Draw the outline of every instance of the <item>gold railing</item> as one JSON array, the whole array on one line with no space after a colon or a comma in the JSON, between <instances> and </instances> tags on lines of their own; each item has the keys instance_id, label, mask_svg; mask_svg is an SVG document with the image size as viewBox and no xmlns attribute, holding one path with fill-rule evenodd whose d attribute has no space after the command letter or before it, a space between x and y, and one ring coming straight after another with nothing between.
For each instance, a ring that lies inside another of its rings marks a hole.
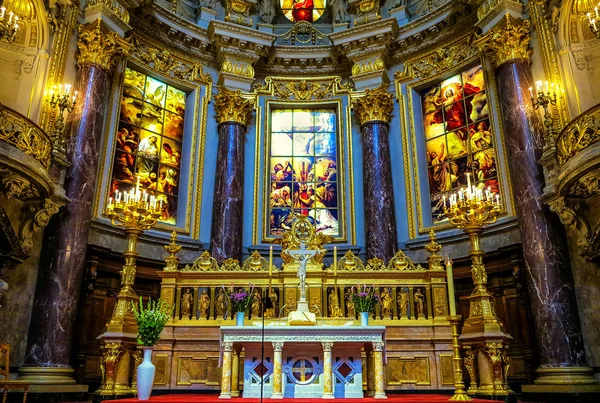
<instances>
[{"instance_id":1,"label":"gold railing","mask_svg":"<svg viewBox=\"0 0 600 403\"><path fill-rule=\"evenodd\" d=\"M561 132L558 136L557 141L557 157L560 165L564 165L567 161L578 153L592 144L600 140L600 103L584 112L571 121Z\"/></svg>"},{"instance_id":2,"label":"gold railing","mask_svg":"<svg viewBox=\"0 0 600 403\"><path fill-rule=\"evenodd\" d=\"M52 154L52 142L49 136L37 125L27 118L16 111L0 103L0 141L7 143L30 155L37 160L47 169L50 165Z\"/></svg>"}]
</instances>

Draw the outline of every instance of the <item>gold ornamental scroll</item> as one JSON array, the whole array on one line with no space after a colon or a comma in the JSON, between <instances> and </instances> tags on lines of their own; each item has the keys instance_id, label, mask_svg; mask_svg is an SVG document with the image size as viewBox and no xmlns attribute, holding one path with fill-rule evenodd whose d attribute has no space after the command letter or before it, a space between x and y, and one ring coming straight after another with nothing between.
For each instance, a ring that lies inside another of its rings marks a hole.
<instances>
[{"instance_id":1,"label":"gold ornamental scroll","mask_svg":"<svg viewBox=\"0 0 600 403\"><path fill-rule=\"evenodd\" d=\"M93 64L104 70L110 70L114 64L116 55L121 54L127 55L131 46L127 41L121 38L114 32L110 32L105 26L100 19L88 25L79 25L78 30L78 44L77 61L78 65L89 64Z\"/></svg>"},{"instance_id":2,"label":"gold ornamental scroll","mask_svg":"<svg viewBox=\"0 0 600 403\"><path fill-rule=\"evenodd\" d=\"M355 98L352 102L352 106L360 125L371 122L380 121L388 123L391 121L391 117L393 110L393 102L392 95L387 92L386 88L383 86L372 90L366 89L363 97Z\"/></svg>"},{"instance_id":3,"label":"gold ornamental scroll","mask_svg":"<svg viewBox=\"0 0 600 403\"><path fill-rule=\"evenodd\" d=\"M529 50L530 36L530 20L519 21L506 14L504 21L488 33L474 41L474 45L481 51L488 54L492 61L498 66L509 61L521 59L529 60L531 51Z\"/></svg>"},{"instance_id":4,"label":"gold ornamental scroll","mask_svg":"<svg viewBox=\"0 0 600 403\"><path fill-rule=\"evenodd\" d=\"M247 126L251 119L254 106L252 100L243 97L240 90L232 91L222 86L218 87L219 92L214 97L214 108L216 115L217 124L228 122L235 122Z\"/></svg>"}]
</instances>

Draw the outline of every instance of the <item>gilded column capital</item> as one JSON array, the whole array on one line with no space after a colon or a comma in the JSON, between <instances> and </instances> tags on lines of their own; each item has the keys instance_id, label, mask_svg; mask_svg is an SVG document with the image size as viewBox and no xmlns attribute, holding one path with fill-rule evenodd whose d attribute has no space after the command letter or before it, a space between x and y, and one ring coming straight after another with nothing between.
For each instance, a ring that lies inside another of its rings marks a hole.
<instances>
[{"instance_id":1,"label":"gilded column capital","mask_svg":"<svg viewBox=\"0 0 600 403\"><path fill-rule=\"evenodd\" d=\"M486 34L474 41L474 45L482 52L488 54L492 60L497 66L510 61L521 59L529 60L530 56L529 44L530 40L530 20L519 21L513 18L509 14L505 14L504 22L499 25Z\"/></svg>"},{"instance_id":2,"label":"gilded column capital","mask_svg":"<svg viewBox=\"0 0 600 403\"><path fill-rule=\"evenodd\" d=\"M214 107L216 115L216 119L218 124L226 122L234 122L239 123L245 126L250 122L254 107L254 103L249 99L243 97L240 90L232 91L220 86L219 91L214 97Z\"/></svg>"},{"instance_id":3,"label":"gilded column capital","mask_svg":"<svg viewBox=\"0 0 600 403\"><path fill-rule=\"evenodd\" d=\"M93 23L85 25L79 25L78 30L78 46L77 61L78 65L89 64L93 64L104 70L109 70L114 64L114 57L118 54L127 54L131 46L127 41L121 38L114 32L112 32L105 28L101 20L99 19Z\"/></svg>"},{"instance_id":4,"label":"gilded column capital","mask_svg":"<svg viewBox=\"0 0 600 403\"><path fill-rule=\"evenodd\" d=\"M389 123L390 122L393 109L393 102L392 95L387 92L386 88L383 86L373 90L366 89L363 97L354 99L352 102L352 106L360 125L370 122L381 121Z\"/></svg>"}]
</instances>

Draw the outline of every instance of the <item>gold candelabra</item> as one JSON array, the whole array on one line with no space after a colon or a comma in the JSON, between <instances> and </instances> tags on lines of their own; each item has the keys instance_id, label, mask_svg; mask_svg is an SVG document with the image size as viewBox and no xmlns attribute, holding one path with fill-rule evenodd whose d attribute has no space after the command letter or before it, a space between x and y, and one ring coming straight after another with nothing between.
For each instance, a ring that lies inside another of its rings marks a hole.
<instances>
[{"instance_id":1,"label":"gold candelabra","mask_svg":"<svg viewBox=\"0 0 600 403\"><path fill-rule=\"evenodd\" d=\"M549 84L547 80L544 85L541 81L536 81L536 93L537 97L535 96L531 87L529 88L532 104L535 110L542 108L544 112L544 125L546 129L547 137L544 145L546 149L554 146L556 142L557 132L555 125L557 110L556 106L557 104L557 89L554 83ZM550 106L553 106L554 115L550 111Z\"/></svg>"},{"instance_id":2,"label":"gold candelabra","mask_svg":"<svg viewBox=\"0 0 600 403\"><path fill-rule=\"evenodd\" d=\"M593 15L590 11L586 14L588 18L589 22L589 25L591 32L595 34L598 39L600 39L600 29L597 24L600 24L600 14L599 10L600 4L599 2L594 9L594 13Z\"/></svg>"},{"instance_id":3,"label":"gold candelabra","mask_svg":"<svg viewBox=\"0 0 600 403\"><path fill-rule=\"evenodd\" d=\"M58 114L55 121L53 130L51 136L55 148L65 153L65 139L63 131L65 126L64 119L64 112L66 111L69 113L73 111L75 105L78 92L76 90L73 95L70 94L72 87L70 84L59 84L57 89L56 84L50 91L50 97L49 101L51 108L58 108Z\"/></svg>"},{"instance_id":4,"label":"gold candelabra","mask_svg":"<svg viewBox=\"0 0 600 403\"><path fill-rule=\"evenodd\" d=\"M491 298L486 287L487 274L483 261L484 253L480 246L480 237L484 230L484 225L495 223L501 210L500 205L500 198L498 194L493 194L490 189L482 189L472 185L470 175L467 173L467 189L463 188L449 197L449 207L444 197L444 211L451 224L462 230L470 237L471 249L470 255L472 262L471 273L475 288L470 298L470 315L465 322L465 326L479 324L482 314L486 323L491 323L490 320L497 321L490 302Z\"/></svg>"},{"instance_id":5,"label":"gold candelabra","mask_svg":"<svg viewBox=\"0 0 600 403\"><path fill-rule=\"evenodd\" d=\"M460 353L459 332L458 327L461 319L461 315L449 315L447 318L451 325L452 330L453 350L453 359L454 383L455 391L453 395L449 400L452 401L468 401L472 400L465 390L465 385L463 380L462 359Z\"/></svg>"},{"instance_id":6,"label":"gold candelabra","mask_svg":"<svg viewBox=\"0 0 600 403\"><path fill-rule=\"evenodd\" d=\"M0 40L5 39L9 43L13 43L16 38L16 34L19 27L18 23L19 17L11 11L8 14L8 20L6 20L6 8L1 6L0 11Z\"/></svg>"},{"instance_id":7,"label":"gold candelabra","mask_svg":"<svg viewBox=\"0 0 600 403\"><path fill-rule=\"evenodd\" d=\"M123 254L125 262L121 271L121 287L113 315L108 325L108 331L133 332L136 328L136 323L131 312L131 304L137 297L133 289L136 273L137 242L141 234L155 225L161 215L162 201L158 202L156 197L140 190L140 181L138 176L137 186L129 192L115 192L115 201L110 197L105 213L111 220L114 226L122 227L127 237L127 249Z\"/></svg>"}]
</instances>

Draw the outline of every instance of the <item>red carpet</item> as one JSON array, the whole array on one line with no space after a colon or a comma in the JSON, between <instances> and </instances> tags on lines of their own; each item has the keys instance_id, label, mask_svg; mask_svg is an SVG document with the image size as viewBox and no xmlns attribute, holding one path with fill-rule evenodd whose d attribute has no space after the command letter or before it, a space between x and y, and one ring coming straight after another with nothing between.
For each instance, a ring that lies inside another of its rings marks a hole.
<instances>
[{"instance_id":1,"label":"red carpet","mask_svg":"<svg viewBox=\"0 0 600 403\"><path fill-rule=\"evenodd\" d=\"M335 399L345 403L366 403L370 402L403 403L447 403L450 395L426 394L388 394L388 400L380 400L372 398L364 398L360 399L354 398ZM223 403L229 401L243 403L260 403L260 398L252 398L244 399L240 398L224 399L218 399L218 395L200 395L173 394L169 395L152 396L148 402L159 403ZM279 399L275 400L267 399L263 401L287 403L322 403L324 399L291 399ZM140 402L135 398L113 400L110 402L119 403L129 403ZM474 399L470 403L489 403L494 401L490 400Z\"/></svg>"}]
</instances>

